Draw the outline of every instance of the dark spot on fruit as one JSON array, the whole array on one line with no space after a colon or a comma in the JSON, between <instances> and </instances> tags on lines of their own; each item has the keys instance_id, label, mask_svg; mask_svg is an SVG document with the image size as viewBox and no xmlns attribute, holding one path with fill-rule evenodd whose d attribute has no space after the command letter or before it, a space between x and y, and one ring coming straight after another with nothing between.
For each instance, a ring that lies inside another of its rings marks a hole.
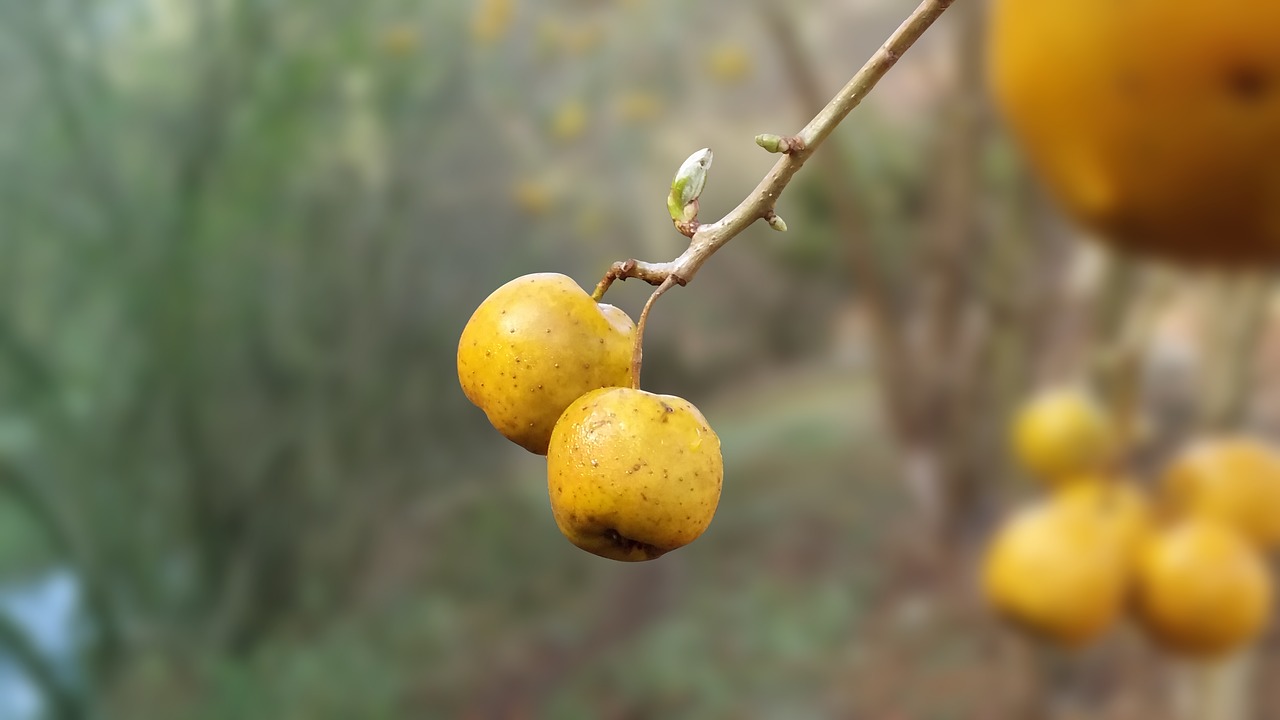
<instances>
[{"instance_id":1,"label":"dark spot on fruit","mask_svg":"<svg viewBox=\"0 0 1280 720\"><path fill-rule=\"evenodd\" d=\"M625 537L612 528L607 528L604 532L604 537L612 544L616 547L628 552L639 551L643 553L647 559L653 559L658 557L665 553L661 548Z\"/></svg>"},{"instance_id":2,"label":"dark spot on fruit","mask_svg":"<svg viewBox=\"0 0 1280 720\"><path fill-rule=\"evenodd\" d=\"M1225 79L1228 90L1234 97L1243 102L1255 102L1261 99L1270 91L1271 81L1264 69L1253 64L1240 64L1228 69Z\"/></svg>"},{"instance_id":3,"label":"dark spot on fruit","mask_svg":"<svg viewBox=\"0 0 1280 720\"><path fill-rule=\"evenodd\" d=\"M665 412L669 414L674 412L674 408L663 401L660 402Z\"/></svg>"},{"instance_id":4,"label":"dark spot on fruit","mask_svg":"<svg viewBox=\"0 0 1280 720\"><path fill-rule=\"evenodd\" d=\"M642 465L641 463L636 463L631 469L629 472L633 472L633 473L638 471L641 469Z\"/></svg>"}]
</instances>

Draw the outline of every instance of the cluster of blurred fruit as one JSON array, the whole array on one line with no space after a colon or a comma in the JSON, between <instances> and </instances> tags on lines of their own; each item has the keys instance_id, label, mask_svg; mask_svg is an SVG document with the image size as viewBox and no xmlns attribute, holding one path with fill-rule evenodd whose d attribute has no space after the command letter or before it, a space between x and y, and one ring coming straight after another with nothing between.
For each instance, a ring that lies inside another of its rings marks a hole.
<instances>
[{"instance_id":1,"label":"cluster of blurred fruit","mask_svg":"<svg viewBox=\"0 0 1280 720\"><path fill-rule=\"evenodd\" d=\"M984 561L982 581L988 599L1005 617L1040 637L1070 648L1093 642L1128 613L1157 645L1176 654L1203 657L1223 655L1249 643L1264 631L1272 608L1273 584L1264 552L1280 544L1280 454L1262 439L1240 436L1199 438L1173 456L1150 492L1120 471L1123 449L1115 419L1087 390L1055 387L1032 398L1015 419L1012 445L1017 461L1048 488L1050 494L1011 515L993 538Z\"/></svg>"},{"instance_id":2,"label":"cluster of blurred fruit","mask_svg":"<svg viewBox=\"0 0 1280 720\"><path fill-rule=\"evenodd\" d=\"M721 493L723 466L719 439L697 408L682 398L638 390L640 334L630 317L618 307L601 303L564 274L541 273L522 276L498 288L476 309L461 334L457 358L459 381L468 399L484 411L492 425L507 438L533 453L547 456L548 488L554 518L561 532L578 547L600 556L621 561L648 561L691 542L704 532L714 515Z\"/></svg>"}]
</instances>

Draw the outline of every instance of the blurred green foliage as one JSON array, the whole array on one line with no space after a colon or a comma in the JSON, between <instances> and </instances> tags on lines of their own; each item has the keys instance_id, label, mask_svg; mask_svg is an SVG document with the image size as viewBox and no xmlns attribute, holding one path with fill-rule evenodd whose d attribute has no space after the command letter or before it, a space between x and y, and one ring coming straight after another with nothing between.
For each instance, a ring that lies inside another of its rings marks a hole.
<instances>
[{"instance_id":1,"label":"blurred green foliage","mask_svg":"<svg viewBox=\"0 0 1280 720\"><path fill-rule=\"evenodd\" d=\"M831 337L849 287L819 181L797 184L785 241L755 227L699 276L698 289L667 295L650 331L645 380L698 402L722 435L730 474L720 515L699 544L651 566L617 567L576 551L559 537L547 511L541 461L504 444L456 389L453 345L465 319L488 291L517 274L555 268L591 284L611 260L632 256L662 259L680 251L661 204L675 163L711 140L739 148L718 158L703 208L729 207L773 160L749 141L761 129L785 130L806 113L759 90L778 86L767 39L748 16L712 24L726 5L634 0L608 7L571 0L544 3L297 0L0 0L0 426L0 578L17 581L51 567L71 568L83 586L88 634L85 689L46 677L50 707L68 717L174 718L625 717L798 717L818 714L857 657L856 633L875 592L885 517L902 503L862 366L840 362ZM925 151L914 143L929 127L872 121L850 141L879 242L908 231ZM858 60L880 42L885 19L872 12L845 53ZM634 309L647 290L632 283L609 296ZM811 368L791 375L774 371L801 359Z\"/></svg>"}]
</instances>

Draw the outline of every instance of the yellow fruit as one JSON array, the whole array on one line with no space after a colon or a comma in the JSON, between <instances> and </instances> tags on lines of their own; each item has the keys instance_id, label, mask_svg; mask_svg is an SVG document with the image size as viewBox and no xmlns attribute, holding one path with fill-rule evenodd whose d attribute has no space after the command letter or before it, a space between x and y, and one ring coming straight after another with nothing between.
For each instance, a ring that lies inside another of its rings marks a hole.
<instances>
[{"instance_id":1,"label":"yellow fruit","mask_svg":"<svg viewBox=\"0 0 1280 720\"><path fill-rule=\"evenodd\" d=\"M1136 558L1154 526L1154 517L1149 501L1142 491L1129 481L1099 476L1073 480L1054 496L1053 502L1067 512L1091 513L1096 520L1112 530L1125 553L1131 558Z\"/></svg>"},{"instance_id":2,"label":"yellow fruit","mask_svg":"<svg viewBox=\"0 0 1280 720\"><path fill-rule=\"evenodd\" d=\"M1177 458L1164 474L1162 487L1168 505L1175 513L1199 515L1217 520L1232 527L1262 548L1273 548L1280 544L1280 456L1275 449L1259 440L1239 437L1200 441Z\"/></svg>"},{"instance_id":3,"label":"yellow fruit","mask_svg":"<svg viewBox=\"0 0 1280 720\"><path fill-rule=\"evenodd\" d=\"M1271 604L1272 582L1262 556L1237 533L1226 526L1207 519L1192 518L1152 538L1143 551L1139 571L1137 611L1139 619L1155 641L1170 650L1191 655L1208 656L1223 654L1258 636L1265 627Z\"/></svg>"},{"instance_id":4,"label":"yellow fruit","mask_svg":"<svg viewBox=\"0 0 1280 720\"><path fill-rule=\"evenodd\" d=\"M1086 227L1119 246L1175 259L1219 263L1256 263L1280 260L1280 3L1263 0L996 0L990 14L988 68L994 97L1016 139L1058 200Z\"/></svg>"},{"instance_id":5,"label":"yellow fruit","mask_svg":"<svg viewBox=\"0 0 1280 720\"><path fill-rule=\"evenodd\" d=\"M618 307L597 303L568 276L543 272L516 278L496 290L476 309L464 329L459 342L457 358L459 381L467 398L485 412L492 425L510 440L537 454L545 454L555 421L569 404L589 390L629 383L635 325Z\"/></svg>"},{"instance_id":6,"label":"yellow fruit","mask_svg":"<svg viewBox=\"0 0 1280 720\"><path fill-rule=\"evenodd\" d=\"M721 492L723 465L719 440L697 408L682 398L620 387L591 391L572 403L555 426L548 454L548 489L555 520L562 533L577 546L596 555L620 561L649 561L695 540L706 530L714 515Z\"/></svg>"},{"instance_id":7,"label":"yellow fruit","mask_svg":"<svg viewBox=\"0 0 1280 720\"><path fill-rule=\"evenodd\" d=\"M1063 503L1053 499L1027 508L1014 515L998 532L988 549L981 574L986 597L1005 617L1036 634L1068 647L1080 646L1098 637L1116 621L1126 598L1132 571L1132 555L1125 542L1120 516L1107 512L1095 512L1084 503Z\"/></svg>"},{"instance_id":8,"label":"yellow fruit","mask_svg":"<svg viewBox=\"0 0 1280 720\"><path fill-rule=\"evenodd\" d=\"M1040 392L1020 409L1014 421L1012 445L1015 457L1030 473L1051 484L1057 484L1103 472L1115 458L1118 450L1118 434L1111 417L1094 398L1083 390L1072 388L1056 388Z\"/></svg>"}]
</instances>

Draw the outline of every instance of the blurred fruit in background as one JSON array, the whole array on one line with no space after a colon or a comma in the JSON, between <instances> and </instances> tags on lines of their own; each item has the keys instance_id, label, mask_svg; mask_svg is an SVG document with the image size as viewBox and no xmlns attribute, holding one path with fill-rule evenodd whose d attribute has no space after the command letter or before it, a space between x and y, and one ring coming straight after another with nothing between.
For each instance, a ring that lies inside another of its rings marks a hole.
<instances>
[{"instance_id":1,"label":"blurred fruit in background","mask_svg":"<svg viewBox=\"0 0 1280 720\"><path fill-rule=\"evenodd\" d=\"M1032 475L1043 482L1054 485L1095 476L1104 471L1115 459L1119 448L1116 424L1108 412L1091 392L1081 387L1068 386L1042 389L1028 399L1017 411L1012 428L1012 443L1015 459Z\"/></svg>"},{"instance_id":2,"label":"blurred fruit in background","mask_svg":"<svg viewBox=\"0 0 1280 720\"><path fill-rule=\"evenodd\" d=\"M1260 635L1272 610L1273 584L1263 557L1235 531L1212 520L1192 517L1153 537L1144 549L1139 568L1137 616L1155 642L1173 652L1201 656L1219 655L1233 650Z\"/></svg>"},{"instance_id":3,"label":"blurred fruit in background","mask_svg":"<svg viewBox=\"0 0 1280 720\"><path fill-rule=\"evenodd\" d=\"M1280 541L1280 456L1271 445L1253 438L1233 437L1200 440L1174 459L1162 478L1164 498L1171 512L1206 517L1228 525L1262 548L1274 548Z\"/></svg>"},{"instance_id":4,"label":"blurred fruit in background","mask_svg":"<svg viewBox=\"0 0 1280 720\"><path fill-rule=\"evenodd\" d=\"M1028 158L1060 203L1088 230L1121 247L1161 257L1208 263L1271 263L1280 259L1280 3L1251 0L1129 0L996 0L990 12L989 75L997 105Z\"/></svg>"}]
</instances>

